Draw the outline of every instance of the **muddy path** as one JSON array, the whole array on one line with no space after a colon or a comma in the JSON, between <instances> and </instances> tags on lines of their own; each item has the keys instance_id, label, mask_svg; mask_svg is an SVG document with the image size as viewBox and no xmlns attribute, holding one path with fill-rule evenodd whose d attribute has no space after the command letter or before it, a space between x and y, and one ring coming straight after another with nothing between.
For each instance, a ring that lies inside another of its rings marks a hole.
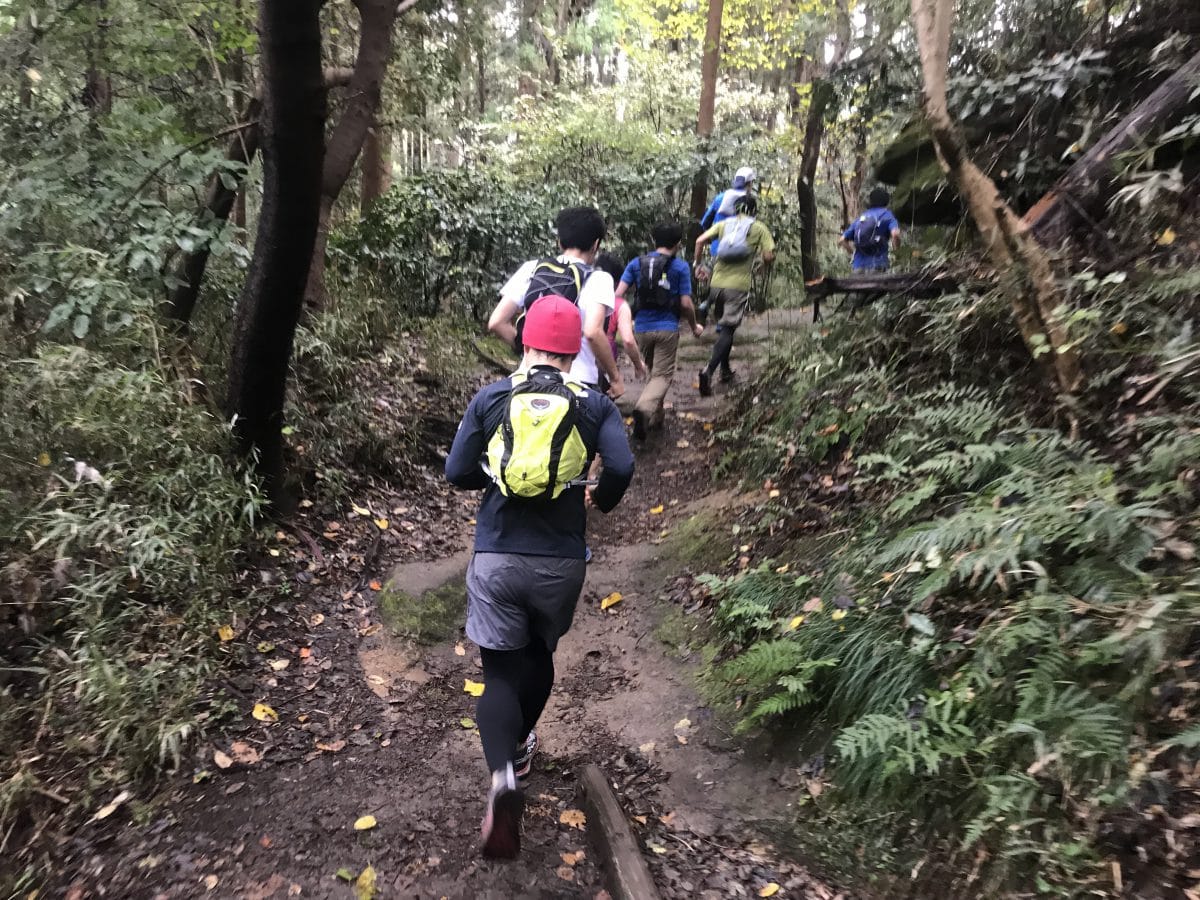
<instances>
[{"instance_id":1,"label":"muddy path","mask_svg":"<svg viewBox=\"0 0 1200 900\"><path fill-rule=\"evenodd\" d=\"M466 564L476 498L440 487L436 470L428 470L422 521L403 504L392 510L418 539L384 560L392 574L362 586L318 579L295 603L276 603L239 637L240 664L226 686L230 726L198 749L191 768L166 783L153 804L131 803L83 829L62 848L60 893L76 900L91 897L355 897L372 881L375 897L498 898L605 897L603 874L574 812L581 806L574 771L582 761L596 762L617 790L664 898L754 897L778 884L777 897L845 897L773 848L765 836L793 815L788 763L764 748L737 740L696 690L697 663L672 635L680 617L670 587L687 568L673 558L673 537L696 512L719 511L737 501L709 478L715 455L711 423L728 392L701 399L693 383L708 346L685 339L664 430L639 448L636 480L618 512L592 516L590 541L595 553L575 623L556 655L557 685L539 728L542 746L529 787L524 852L516 864L480 860L475 846L486 780L467 682L482 680L477 649L463 637L456 589ZM746 377L784 330L800 326L799 315L776 312L747 326L734 354L734 368ZM618 593L622 600L602 610L602 599Z\"/></svg>"}]
</instances>

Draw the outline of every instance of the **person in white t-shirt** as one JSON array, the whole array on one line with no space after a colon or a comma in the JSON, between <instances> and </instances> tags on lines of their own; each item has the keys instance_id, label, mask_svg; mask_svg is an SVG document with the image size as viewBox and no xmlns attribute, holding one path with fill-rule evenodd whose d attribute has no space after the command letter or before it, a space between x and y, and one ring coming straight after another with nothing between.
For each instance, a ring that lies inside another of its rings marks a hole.
<instances>
[{"instance_id":1,"label":"person in white t-shirt","mask_svg":"<svg viewBox=\"0 0 1200 900\"><path fill-rule=\"evenodd\" d=\"M561 252L556 258L531 260L522 265L501 289L501 298L488 320L488 329L507 342L517 344L520 318L529 306L543 296L554 295L563 296L575 303L580 313L583 344L570 369L569 378L592 387L599 385L602 371L609 380L608 395L615 400L624 394L625 388L611 349L606 331L606 317L613 313L615 286L609 273L592 268L607 227L599 211L591 207L573 207L560 210L555 222Z\"/></svg>"}]
</instances>

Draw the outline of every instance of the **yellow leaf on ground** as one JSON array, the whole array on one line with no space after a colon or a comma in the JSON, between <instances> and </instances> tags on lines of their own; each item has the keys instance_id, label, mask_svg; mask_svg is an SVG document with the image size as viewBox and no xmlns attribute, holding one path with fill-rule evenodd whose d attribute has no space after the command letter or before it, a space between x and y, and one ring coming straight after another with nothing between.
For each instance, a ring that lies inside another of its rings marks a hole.
<instances>
[{"instance_id":1,"label":"yellow leaf on ground","mask_svg":"<svg viewBox=\"0 0 1200 900\"><path fill-rule=\"evenodd\" d=\"M664 513L664 505L660 504L660 505L653 507L649 509L649 513L653 515L658 515Z\"/></svg>"},{"instance_id":2,"label":"yellow leaf on ground","mask_svg":"<svg viewBox=\"0 0 1200 900\"><path fill-rule=\"evenodd\" d=\"M256 648L258 652L266 654L271 652L275 649L275 645L271 642L267 641L262 641L258 643Z\"/></svg>"},{"instance_id":3,"label":"yellow leaf on ground","mask_svg":"<svg viewBox=\"0 0 1200 900\"><path fill-rule=\"evenodd\" d=\"M790 564L783 564L775 569L776 574L786 574L790 568Z\"/></svg>"},{"instance_id":4,"label":"yellow leaf on ground","mask_svg":"<svg viewBox=\"0 0 1200 900\"><path fill-rule=\"evenodd\" d=\"M51 465L51 458L48 452L42 451L37 458L37 464L43 467L47 467Z\"/></svg>"},{"instance_id":5,"label":"yellow leaf on ground","mask_svg":"<svg viewBox=\"0 0 1200 900\"><path fill-rule=\"evenodd\" d=\"M460 642L455 643L454 651L455 655L462 657L466 655L466 651L464 645Z\"/></svg>"},{"instance_id":6,"label":"yellow leaf on ground","mask_svg":"<svg viewBox=\"0 0 1200 900\"><path fill-rule=\"evenodd\" d=\"M707 432L711 432L714 428L714 423L710 422L704 422L702 426L703 430Z\"/></svg>"},{"instance_id":7,"label":"yellow leaf on ground","mask_svg":"<svg viewBox=\"0 0 1200 900\"><path fill-rule=\"evenodd\" d=\"M362 831L374 828L377 824L377 819L372 815L368 814L358 818L354 823L353 828L357 831Z\"/></svg>"},{"instance_id":8,"label":"yellow leaf on ground","mask_svg":"<svg viewBox=\"0 0 1200 900\"><path fill-rule=\"evenodd\" d=\"M226 624L221 626L216 630L219 638L222 642L226 642L232 640L234 636L234 630L230 625Z\"/></svg>"},{"instance_id":9,"label":"yellow leaf on ground","mask_svg":"<svg viewBox=\"0 0 1200 900\"><path fill-rule=\"evenodd\" d=\"M601 600L600 606L602 611L607 609L619 603L623 600L623 595L618 592L613 592Z\"/></svg>"},{"instance_id":10,"label":"yellow leaf on ground","mask_svg":"<svg viewBox=\"0 0 1200 900\"><path fill-rule=\"evenodd\" d=\"M227 769L232 766L233 762L232 758L220 749L214 751L213 756L213 760L216 766L221 769Z\"/></svg>"},{"instance_id":11,"label":"yellow leaf on ground","mask_svg":"<svg viewBox=\"0 0 1200 900\"><path fill-rule=\"evenodd\" d=\"M376 889L376 873L372 866L368 865L360 874L356 880L354 887L356 900L374 900Z\"/></svg>"},{"instance_id":12,"label":"yellow leaf on ground","mask_svg":"<svg viewBox=\"0 0 1200 900\"><path fill-rule=\"evenodd\" d=\"M381 530L387 530L389 526L389 520L385 518L376 518L373 523Z\"/></svg>"},{"instance_id":13,"label":"yellow leaf on ground","mask_svg":"<svg viewBox=\"0 0 1200 900\"><path fill-rule=\"evenodd\" d=\"M485 684L468 679L464 679L464 691L474 697L480 697L484 692Z\"/></svg>"},{"instance_id":14,"label":"yellow leaf on ground","mask_svg":"<svg viewBox=\"0 0 1200 900\"><path fill-rule=\"evenodd\" d=\"M758 896L764 898L771 897L777 894L780 889L780 885L774 882L770 882L758 891Z\"/></svg>"},{"instance_id":15,"label":"yellow leaf on ground","mask_svg":"<svg viewBox=\"0 0 1200 900\"><path fill-rule=\"evenodd\" d=\"M476 724L474 720L469 717L463 717L460 719L460 723L463 728L470 730L475 728Z\"/></svg>"},{"instance_id":16,"label":"yellow leaf on ground","mask_svg":"<svg viewBox=\"0 0 1200 900\"><path fill-rule=\"evenodd\" d=\"M1157 239L1157 244L1161 246L1168 246L1174 243L1177 237L1176 233L1171 227L1167 227Z\"/></svg>"},{"instance_id":17,"label":"yellow leaf on ground","mask_svg":"<svg viewBox=\"0 0 1200 900\"><path fill-rule=\"evenodd\" d=\"M785 630L792 631L799 627L804 621L805 617L802 615L797 615L790 620Z\"/></svg>"},{"instance_id":18,"label":"yellow leaf on ground","mask_svg":"<svg viewBox=\"0 0 1200 900\"><path fill-rule=\"evenodd\" d=\"M262 703L256 703L253 708L252 715L256 720L264 722L273 722L278 721L279 715L274 709L267 705Z\"/></svg>"},{"instance_id":19,"label":"yellow leaf on ground","mask_svg":"<svg viewBox=\"0 0 1200 900\"><path fill-rule=\"evenodd\" d=\"M1109 330L1111 333L1118 336L1123 334L1128 330L1127 325L1123 322L1118 321L1111 326Z\"/></svg>"},{"instance_id":20,"label":"yellow leaf on ground","mask_svg":"<svg viewBox=\"0 0 1200 900\"><path fill-rule=\"evenodd\" d=\"M371 516L371 511L367 508L363 507L356 504L352 504L352 510L357 514L363 516Z\"/></svg>"},{"instance_id":21,"label":"yellow leaf on ground","mask_svg":"<svg viewBox=\"0 0 1200 900\"><path fill-rule=\"evenodd\" d=\"M276 548L270 548L268 551L272 557L280 557L280 550Z\"/></svg>"},{"instance_id":22,"label":"yellow leaf on ground","mask_svg":"<svg viewBox=\"0 0 1200 900\"><path fill-rule=\"evenodd\" d=\"M834 611L831 615L831 620L838 621L846 617L848 611L843 609L839 609Z\"/></svg>"},{"instance_id":23,"label":"yellow leaf on ground","mask_svg":"<svg viewBox=\"0 0 1200 900\"><path fill-rule=\"evenodd\" d=\"M779 489L771 489L768 495L770 499L774 499L780 497L781 493Z\"/></svg>"},{"instance_id":24,"label":"yellow leaf on ground","mask_svg":"<svg viewBox=\"0 0 1200 900\"><path fill-rule=\"evenodd\" d=\"M586 823L586 816L581 810L575 809L567 809L561 813L559 819L560 823L579 830L583 830Z\"/></svg>"}]
</instances>

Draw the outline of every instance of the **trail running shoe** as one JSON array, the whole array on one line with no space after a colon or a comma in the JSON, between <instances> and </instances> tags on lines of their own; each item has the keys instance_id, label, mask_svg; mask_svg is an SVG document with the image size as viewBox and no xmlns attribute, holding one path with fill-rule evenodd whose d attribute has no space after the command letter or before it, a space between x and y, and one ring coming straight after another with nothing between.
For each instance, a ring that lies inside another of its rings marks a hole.
<instances>
[{"instance_id":1,"label":"trail running shoe","mask_svg":"<svg viewBox=\"0 0 1200 900\"><path fill-rule=\"evenodd\" d=\"M539 742L536 734L532 729L524 742L518 747L517 752L512 764L517 778L524 779L529 776L533 759L539 747Z\"/></svg>"},{"instance_id":2,"label":"trail running shoe","mask_svg":"<svg viewBox=\"0 0 1200 900\"><path fill-rule=\"evenodd\" d=\"M520 831L525 800L514 773L513 765L509 763L504 769L493 772L491 789L488 794L485 814L481 824L482 852L485 857L493 859L515 859L520 851Z\"/></svg>"},{"instance_id":3,"label":"trail running shoe","mask_svg":"<svg viewBox=\"0 0 1200 900\"><path fill-rule=\"evenodd\" d=\"M736 374L730 369L726 369L720 372L720 382L727 385L733 383L736 378Z\"/></svg>"},{"instance_id":4,"label":"trail running shoe","mask_svg":"<svg viewBox=\"0 0 1200 900\"><path fill-rule=\"evenodd\" d=\"M699 383L699 391L701 396L706 397L712 396L711 377L710 373L706 370L702 369L699 373L698 379Z\"/></svg>"},{"instance_id":5,"label":"trail running shoe","mask_svg":"<svg viewBox=\"0 0 1200 900\"><path fill-rule=\"evenodd\" d=\"M645 441L647 434L647 423L645 414L639 410L634 410L632 414L633 424L633 436L636 441Z\"/></svg>"}]
</instances>

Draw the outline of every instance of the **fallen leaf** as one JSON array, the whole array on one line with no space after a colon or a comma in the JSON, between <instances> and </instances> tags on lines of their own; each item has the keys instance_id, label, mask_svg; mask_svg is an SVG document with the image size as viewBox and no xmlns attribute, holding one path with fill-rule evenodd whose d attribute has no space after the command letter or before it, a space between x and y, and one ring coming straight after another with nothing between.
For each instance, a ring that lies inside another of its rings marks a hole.
<instances>
[{"instance_id":1,"label":"fallen leaf","mask_svg":"<svg viewBox=\"0 0 1200 900\"><path fill-rule=\"evenodd\" d=\"M369 584L369 588L374 591L378 591L382 589L382 585L380 581L376 580L372 580Z\"/></svg>"},{"instance_id":2,"label":"fallen leaf","mask_svg":"<svg viewBox=\"0 0 1200 900\"><path fill-rule=\"evenodd\" d=\"M707 432L711 432L714 428L714 424L711 422L704 422L702 425L703 430Z\"/></svg>"},{"instance_id":3,"label":"fallen leaf","mask_svg":"<svg viewBox=\"0 0 1200 900\"><path fill-rule=\"evenodd\" d=\"M1177 237L1176 233L1171 227L1167 227L1159 236L1156 242L1159 246L1169 246L1174 243Z\"/></svg>"},{"instance_id":4,"label":"fallen leaf","mask_svg":"<svg viewBox=\"0 0 1200 900\"><path fill-rule=\"evenodd\" d=\"M676 447L680 449L685 449L690 447L690 442L686 439L681 439L676 442Z\"/></svg>"},{"instance_id":5,"label":"fallen leaf","mask_svg":"<svg viewBox=\"0 0 1200 900\"><path fill-rule=\"evenodd\" d=\"M574 880L574 870L569 866L566 865L556 868L556 875L562 880L570 882Z\"/></svg>"},{"instance_id":6,"label":"fallen leaf","mask_svg":"<svg viewBox=\"0 0 1200 900\"><path fill-rule=\"evenodd\" d=\"M758 896L765 898L774 896L779 892L780 886L778 883L772 882L761 888L758 892Z\"/></svg>"},{"instance_id":7,"label":"fallen leaf","mask_svg":"<svg viewBox=\"0 0 1200 900\"><path fill-rule=\"evenodd\" d=\"M1128 326L1123 322L1118 321L1111 326L1109 330L1111 333L1118 336L1124 334L1128 330Z\"/></svg>"},{"instance_id":8,"label":"fallen leaf","mask_svg":"<svg viewBox=\"0 0 1200 900\"><path fill-rule=\"evenodd\" d=\"M560 823L579 830L583 830L586 823L586 816L581 810L575 809L566 809L560 814L559 819Z\"/></svg>"},{"instance_id":9,"label":"fallen leaf","mask_svg":"<svg viewBox=\"0 0 1200 900\"><path fill-rule=\"evenodd\" d=\"M781 494L781 491L778 489L772 489L768 494L769 498L772 499L778 498Z\"/></svg>"},{"instance_id":10,"label":"fallen leaf","mask_svg":"<svg viewBox=\"0 0 1200 900\"><path fill-rule=\"evenodd\" d=\"M585 852L581 850L570 852L561 852L560 857L567 866L575 866L582 860L585 858Z\"/></svg>"},{"instance_id":11,"label":"fallen leaf","mask_svg":"<svg viewBox=\"0 0 1200 900\"><path fill-rule=\"evenodd\" d=\"M291 883L288 889L288 896L298 896L302 893L302 889L300 884L296 883Z\"/></svg>"},{"instance_id":12,"label":"fallen leaf","mask_svg":"<svg viewBox=\"0 0 1200 900\"><path fill-rule=\"evenodd\" d=\"M269 548L268 553L273 557L280 557L280 550L276 548Z\"/></svg>"},{"instance_id":13,"label":"fallen leaf","mask_svg":"<svg viewBox=\"0 0 1200 900\"><path fill-rule=\"evenodd\" d=\"M790 620L786 628L787 631L792 631L799 627L804 622L805 618L803 615L797 615Z\"/></svg>"},{"instance_id":14,"label":"fallen leaf","mask_svg":"<svg viewBox=\"0 0 1200 900\"><path fill-rule=\"evenodd\" d=\"M230 768L233 764L232 758L222 750L216 749L213 754L213 761L216 766L222 770Z\"/></svg>"},{"instance_id":15,"label":"fallen leaf","mask_svg":"<svg viewBox=\"0 0 1200 900\"><path fill-rule=\"evenodd\" d=\"M474 697L480 697L484 693L485 685L482 683L473 681L469 679L464 679L464 691Z\"/></svg>"},{"instance_id":16,"label":"fallen leaf","mask_svg":"<svg viewBox=\"0 0 1200 900\"><path fill-rule=\"evenodd\" d=\"M460 642L455 643L454 651L455 655L462 657L466 655L466 651L464 645Z\"/></svg>"},{"instance_id":17,"label":"fallen leaf","mask_svg":"<svg viewBox=\"0 0 1200 900\"><path fill-rule=\"evenodd\" d=\"M666 854L667 850L665 847L659 844L647 841L647 847L657 854Z\"/></svg>"},{"instance_id":18,"label":"fallen leaf","mask_svg":"<svg viewBox=\"0 0 1200 900\"><path fill-rule=\"evenodd\" d=\"M276 659L269 662L269 666L274 671L281 671L289 667L290 661L286 659Z\"/></svg>"},{"instance_id":19,"label":"fallen leaf","mask_svg":"<svg viewBox=\"0 0 1200 900\"><path fill-rule=\"evenodd\" d=\"M119 793L113 800L106 804L97 811L92 818L92 821L100 821L110 816L125 802L130 798L131 794L128 790Z\"/></svg>"},{"instance_id":20,"label":"fallen leaf","mask_svg":"<svg viewBox=\"0 0 1200 900\"><path fill-rule=\"evenodd\" d=\"M474 729L476 725L475 721L469 717L462 717L460 720L460 725L465 729Z\"/></svg>"},{"instance_id":21,"label":"fallen leaf","mask_svg":"<svg viewBox=\"0 0 1200 900\"><path fill-rule=\"evenodd\" d=\"M363 516L371 516L371 511L367 508L360 506L356 504L352 504L352 510L357 514Z\"/></svg>"},{"instance_id":22,"label":"fallen leaf","mask_svg":"<svg viewBox=\"0 0 1200 900\"><path fill-rule=\"evenodd\" d=\"M324 622L325 618L324 614L320 613L316 613L311 616L309 621L311 626L314 627L320 626Z\"/></svg>"},{"instance_id":23,"label":"fallen leaf","mask_svg":"<svg viewBox=\"0 0 1200 900\"><path fill-rule=\"evenodd\" d=\"M673 811L665 815L659 817L659 821L663 824L669 827L672 826L676 817L676 813Z\"/></svg>"},{"instance_id":24,"label":"fallen leaf","mask_svg":"<svg viewBox=\"0 0 1200 900\"><path fill-rule=\"evenodd\" d=\"M786 574L790 568L790 564L783 564L775 569L776 574Z\"/></svg>"},{"instance_id":25,"label":"fallen leaf","mask_svg":"<svg viewBox=\"0 0 1200 900\"><path fill-rule=\"evenodd\" d=\"M271 642L267 641L260 641L256 648L261 653L266 654L271 652L275 649L275 645Z\"/></svg>"},{"instance_id":26,"label":"fallen leaf","mask_svg":"<svg viewBox=\"0 0 1200 900\"><path fill-rule=\"evenodd\" d=\"M660 505L653 507L649 509L649 513L653 515L658 515L664 513L664 505L660 504Z\"/></svg>"},{"instance_id":27,"label":"fallen leaf","mask_svg":"<svg viewBox=\"0 0 1200 900\"><path fill-rule=\"evenodd\" d=\"M645 825L649 822L647 816L643 815L636 815L631 818L643 825Z\"/></svg>"},{"instance_id":28,"label":"fallen leaf","mask_svg":"<svg viewBox=\"0 0 1200 900\"><path fill-rule=\"evenodd\" d=\"M689 742L689 732L692 724L688 718L684 718L675 724L674 729L674 733L679 743L685 745Z\"/></svg>"},{"instance_id":29,"label":"fallen leaf","mask_svg":"<svg viewBox=\"0 0 1200 900\"><path fill-rule=\"evenodd\" d=\"M819 597L813 597L803 606L803 611L806 613L818 612L822 610L823 606L823 600Z\"/></svg>"},{"instance_id":30,"label":"fallen leaf","mask_svg":"<svg viewBox=\"0 0 1200 900\"><path fill-rule=\"evenodd\" d=\"M307 659L311 656L312 652L311 647L303 647L299 649L298 655L300 659Z\"/></svg>"},{"instance_id":31,"label":"fallen leaf","mask_svg":"<svg viewBox=\"0 0 1200 900\"><path fill-rule=\"evenodd\" d=\"M251 745L243 741L235 741L231 744L230 751L233 760L243 765L253 765L260 761L262 757L261 752Z\"/></svg>"},{"instance_id":32,"label":"fallen leaf","mask_svg":"<svg viewBox=\"0 0 1200 900\"><path fill-rule=\"evenodd\" d=\"M356 900L373 900L376 889L376 873L372 866L369 864L360 874L356 880L354 886Z\"/></svg>"},{"instance_id":33,"label":"fallen leaf","mask_svg":"<svg viewBox=\"0 0 1200 900\"><path fill-rule=\"evenodd\" d=\"M268 834L263 834L259 840L259 844L265 849L270 848L273 842L272 838Z\"/></svg>"},{"instance_id":34,"label":"fallen leaf","mask_svg":"<svg viewBox=\"0 0 1200 900\"><path fill-rule=\"evenodd\" d=\"M193 783L198 784L209 779L211 777L211 773L207 770L203 770L196 773L193 777Z\"/></svg>"},{"instance_id":35,"label":"fallen leaf","mask_svg":"<svg viewBox=\"0 0 1200 900\"><path fill-rule=\"evenodd\" d=\"M37 464L43 467L47 467L51 465L51 458L48 452L42 451L37 458Z\"/></svg>"},{"instance_id":36,"label":"fallen leaf","mask_svg":"<svg viewBox=\"0 0 1200 900\"><path fill-rule=\"evenodd\" d=\"M377 826L377 819L372 815L368 814L360 817L354 822L353 826L354 830L359 831L369 830Z\"/></svg>"},{"instance_id":37,"label":"fallen leaf","mask_svg":"<svg viewBox=\"0 0 1200 900\"><path fill-rule=\"evenodd\" d=\"M330 742L317 742L315 746L318 750L335 753L340 751L345 748L347 742L343 739L338 739Z\"/></svg>"},{"instance_id":38,"label":"fallen leaf","mask_svg":"<svg viewBox=\"0 0 1200 900\"><path fill-rule=\"evenodd\" d=\"M234 636L234 630L230 625L226 624L221 626L217 629L218 638L223 642L227 642L232 640Z\"/></svg>"},{"instance_id":39,"label":"fallen leaf","mask_svg":"<svg viewBox=\"0 0 1200 900\"><path fill-rule=\"evenodd\" d=\"M831 615L831 620L838 621L846 617L848 611L844 609L836 609Z\"/></svg>"},{"instance_id":40,"label":"fallen leaf","mask_svg":"<svg viewBox=\"0 0 1200 900\"><path fill-rule=\"evenodd\" d=\"M600 607L602 611L607 609L619 603L623 600L623 595L618 592L613 592L601 600Z\"/></svg>"},{"instance_id":41,"label":"fallen leaf","mask_svg":"<svg viewBox=\"0 0 1200 900\"><path fill-rule=\"evenodd\" d=\"M656 748L656 742L652 741L641 744L638 749L644 755L648 755L654 752Z\"/></svg>"},{"instance_id":42,"label":"fallen leaf","mask_svg":"<svg viewBox=\"0 0 1200 900\"><path fill-rule=\"evenodd\" d=\"M347 882L351 882L355 880L354 874L346 867L342 867L337 870L336 877Z\"/></svg>"},{"instance_id":43,"label":"fallen leaf","mask_svg":"<svg viewBox=\"0 0 1200 900\"><path fill-rule=\"evenodd\" d=\"M203 882L207 891L213 891L219 882L219 878L214 874L209 874L203 880Z\"/></svg>"},{"instance_id":44,"label":"fallen leaf","mask_svg":"<svg viewBox=\"0 0 1200 900\"><path fill-rule=\"evenodd\" d=\"M253 708L252 715L256 720L264 722L273 722L278 721L279 715L274 709L267 705L262 703L256 703Z\"/></svg>"}]
</instances>

